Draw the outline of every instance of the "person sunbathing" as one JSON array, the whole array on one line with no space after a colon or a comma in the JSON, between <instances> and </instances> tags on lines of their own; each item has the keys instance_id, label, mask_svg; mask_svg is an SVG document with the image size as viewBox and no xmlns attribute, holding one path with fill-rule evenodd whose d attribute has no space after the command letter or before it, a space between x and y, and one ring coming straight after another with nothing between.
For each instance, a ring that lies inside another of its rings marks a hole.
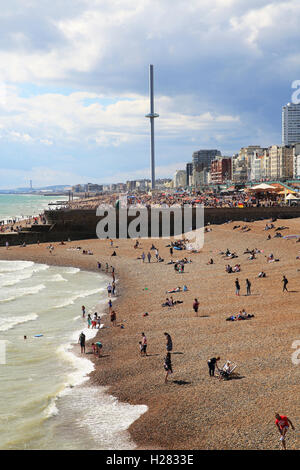
<instances>
[{"instance_id":1,"label":"person sunbathing","mask_svg":"<svg viewBox=\"0 0 300 470\"><path fill-rule=\"evenodd\" d=\"M175 288L176 289L166 291L166 293L173 293L180 292L181 291L181 287L179 287Z\"/></svg>"}]
</instances>

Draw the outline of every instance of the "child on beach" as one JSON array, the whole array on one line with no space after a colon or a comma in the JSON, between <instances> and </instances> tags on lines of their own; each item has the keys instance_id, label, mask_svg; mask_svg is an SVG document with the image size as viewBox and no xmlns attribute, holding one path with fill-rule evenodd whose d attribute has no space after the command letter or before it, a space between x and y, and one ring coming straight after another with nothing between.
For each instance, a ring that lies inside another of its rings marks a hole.
<instances>
[{"instance_id":1,"label":"child on beach","mask_svg":"<svg viewBox=\"0 0 300 470\"><path fill-rule=\"evenodd\" d=\"M82 306L82 317L85 318L85 306Z\"/></svg>"},{"instance_id":2,"label":"child on beach","mask_svg":"<svg viewBox=\"0 0 300 470\"><path fill-rule=\"evenodd\" d=\"M89 313L87 319L88 327L89 329L92 323L91 315Z\"/></svg>"},{"instance_id":3,"label":"child on beach","mask_svg":"<svg viewBox=\"0 0 300 470\"><path fill-rule=\"evenodd\" d=\"M97 342L96 343L96 344L98 356L99 357L101 356L101 352L103 348L103 346L101 342L99 341Z\"/></svg>"}]
</instances>

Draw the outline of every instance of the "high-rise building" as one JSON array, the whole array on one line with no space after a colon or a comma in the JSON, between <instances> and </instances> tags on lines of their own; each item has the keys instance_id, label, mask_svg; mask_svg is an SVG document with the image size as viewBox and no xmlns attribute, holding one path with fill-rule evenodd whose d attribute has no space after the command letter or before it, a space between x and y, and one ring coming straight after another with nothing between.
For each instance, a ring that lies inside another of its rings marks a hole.
<instances>
[{"instance_id":1,"label":"high-rise building","mask_svg":"<svg viewBox=\"0 0 300 470\"><path fill-rule=\"evenodd\" d=\"M205 168L210 169L211 162L216 158L216 157L221 156L221 152L219 150L215 149L211 149L207 150L203 150L195 151L192 156L193 164L195 168L195 165L198 165L198 169L202 170Z\"/></svg>"},{"instance_id":2,"label":"high-rise building","mask_svg":"<svg viewBox=\"0 0 300 470\"><path fill-rule=\"evenodd\" d=\"M193 163L187 163L186 166L186 186L191 186L192 184L193 167Z\"/></svg>"},{"instance_id":3,"label":"high-rise building","mask_svg":"<svg viewBox=\"0 0 300 470\"><path fill-rule=\"evenodd\" d=\"M291 145L296 143L300 143L300 104L289 103L282 108L282 145L285 146Z\"/></svg>"}]
</instances>

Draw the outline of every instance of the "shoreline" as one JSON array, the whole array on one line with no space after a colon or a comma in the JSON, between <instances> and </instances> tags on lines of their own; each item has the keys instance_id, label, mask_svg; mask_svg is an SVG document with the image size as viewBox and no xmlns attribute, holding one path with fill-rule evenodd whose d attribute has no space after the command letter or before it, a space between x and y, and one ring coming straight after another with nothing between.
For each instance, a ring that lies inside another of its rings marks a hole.
<instances>
[{"instance_id":1,"label":"shoreline","mask_svg":"<svg viewBox=\"0 0 300 470\"><path fill-rule=\"evenodd\" d=\"M45 244L0 249L0 259L22 259L46 264L77 267L85 270L98 272L97 261L114 265L116 269L118 298L114 303L117 313L117 323L124 321L125 328L104 329L101 339L108 354L90 375L90 384L108 386L108 393L122 402L147 405L149 410L130 426L129 433L139 449L278 449L279 442L273 420L274 411L285 413L297 422L300 414L297 403L299 392L299 369L291 364L292 344L300 330L297 315L298 294L293 293L282 310L281 277L286 273L292 285L297 286L295 253L299 252L295 241L276 239L266 242L267 232L263 232L265 220L248 224L252 230L247 233L233 231L233 223L212 227L212 232L206 235L205 244L201 254L190 255L185 250L181 255L190 257L194 263L187 265L184 275L174 273L173 267L162 263L144 263L135 259L143 250L133 250L133 240L117 240L117 258L109 257L114 248L110 247L107 240L88 240L68 243L64 246L55 245L54 255L49 255ZM208 378L206 359L218 353L225 359L237 360L241 379L222 382ZM164 331L168 331L173 338L174 350L172 357L174 372L169 384L164 384L163 360L165 353ZM242 269L241 273L229 275L224 272L225 262L217 252L228 247L237 250ZM189 292L174 295L174 299L183 299L184 305L165 310L160 307L166 296L165 290L188 284ZM244 280L247 276L252 280L254 296L235 298L233 285L236 276ZM282 261L268 265L262 253L256 261L248 261L243 252L247 247L251 249L256 246L266 253L273 251ZM247 312L255 314L255 318L245 322L225 322L225 318L245 306ZM149 354L147 358L139 358L138 343L142 330L147 334ZM153 240L165 260L169 260L167 240ZM92 248L94 256L65 251L67 247L78 245L85 249ZM288 233L297 233L297 219L276 222L276 226L288 224L291 228ZM190 306L194 297L200 299L200 316L196 318ZM295 433L289 432L288 448L297 448ZM256 279L260 269L267 271L267 279ZM152 240L141 240L143 249L148 250ZM211 267L206 264L212 256L215 262ZM150 312L148 317L142 316L145 311ZM274 284L279 286L274 294Z\"/></svg>"}]
</instances>

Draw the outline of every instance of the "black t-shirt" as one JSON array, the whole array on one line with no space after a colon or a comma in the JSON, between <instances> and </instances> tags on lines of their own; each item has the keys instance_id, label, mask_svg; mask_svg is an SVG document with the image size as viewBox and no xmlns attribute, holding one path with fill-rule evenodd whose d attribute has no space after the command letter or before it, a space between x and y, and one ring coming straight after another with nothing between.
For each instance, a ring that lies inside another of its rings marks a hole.
<instances>
[{"instance_id":1,"label":"black t-shirt","mask_svg":"<svg viewBox=\"0 0 300 470\"><path fill-rule=\"evenodd\" d=\"M215 358L212 358L208 361L210 365L211 365L215 366L217 361L218 360L214 357Z\"/></svg>"}]
</instances>

